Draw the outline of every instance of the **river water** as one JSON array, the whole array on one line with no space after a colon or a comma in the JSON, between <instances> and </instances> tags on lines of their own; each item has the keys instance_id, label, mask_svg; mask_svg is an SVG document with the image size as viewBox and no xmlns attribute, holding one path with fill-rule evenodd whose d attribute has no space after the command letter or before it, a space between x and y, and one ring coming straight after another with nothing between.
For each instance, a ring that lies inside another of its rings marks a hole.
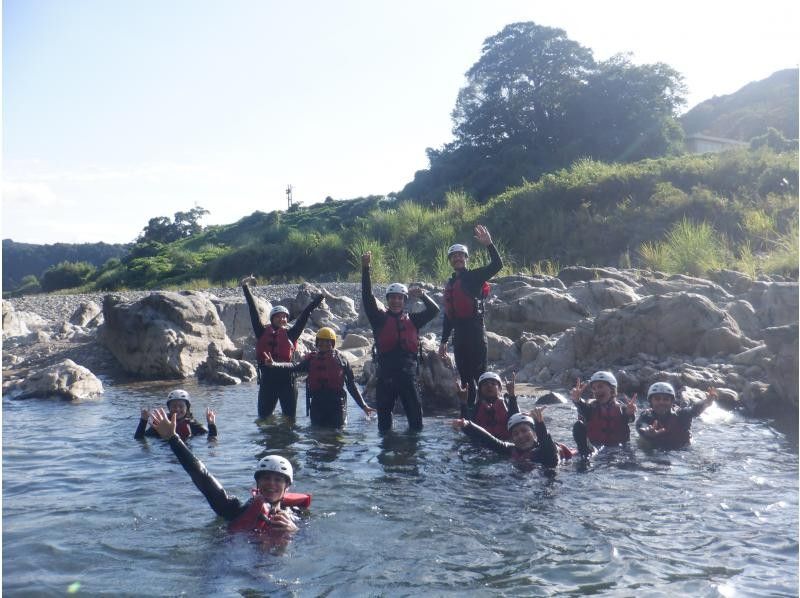
<instances>
[{"instance_id":1,"label":"river water","mask_svg":"<svg viewBox=\"0 0 800 598\"><path fill-rule=\"evenodd\" d=\"M259 457L275 453L287 456L296 467L295 491L313 494L311 513L287 546L270 545L226 531L162 440L133 441L141 406L158 406L172 387L159 382L109 386L101 400L72 403L55 400L3 401L3 593L7 596L473 596L601 595L606 596L794 596L798 595L798 455L796 443L765 424L711 407L694 424L692 449L669 453L634 450L600 455L586 467L572 462L550 476L539 470L523 472L450 429L450 415L427 416L422 434L408 435L404 417L395 419L395 432L383 438L351 401L349 426L342 433L312 429L304 416L291 426L279 416L256 423L256 384L227 387L184 386L192 395L194 412L202 422L206 405L218 411L219 441L193 437L188 445L230 492L245 499L252 484L252 470ZM555 439L570 444L574 407L558 404L545 409L546 422Z\"/></svg>"}]
</instances>

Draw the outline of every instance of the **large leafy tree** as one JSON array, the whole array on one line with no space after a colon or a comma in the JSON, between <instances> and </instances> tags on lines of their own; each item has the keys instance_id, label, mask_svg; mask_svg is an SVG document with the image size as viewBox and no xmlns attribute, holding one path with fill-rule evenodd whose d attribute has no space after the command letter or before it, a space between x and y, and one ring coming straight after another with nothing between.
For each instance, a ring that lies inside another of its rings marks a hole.
<instances>
[{"instance_id":1,"label":"large leafy tree","mask_svg":"<svg viewBox=\"0 0 800 598\"><path fill-rule=\"evenodd\" d=\"M526 179L536 179L543 173L567 166L579 156L604 160L633 160L667 154L680 138L680 130L675 121L675 110L683 101L684 88L679 74L664 64L634 66L627 58L619 56L598 64L589 49L568 38L563 30L526 22L511 24L484 42L480 59L466 73L466 84L460 91L452 114L454 140L438 150L428 150L430 169L416 173L414 181L401 192L401 196L439 203L447 189L461 188L482 200Z\"/></svg>"},{"instance_id":2,"label":"large leafy tree","mask_svg":"<svg viewBox=\"0 0 800 598\"><path fill-rule=\"evenodd\" d=\"M155 242L160 243L169 243L192 235L202 231L201 218L210 212L198 206L186 212L176 211L173 222L167 217L155 217L150 219L147 226L143 230L138 240L139 243Z\"/></svg>"}]
</instances>

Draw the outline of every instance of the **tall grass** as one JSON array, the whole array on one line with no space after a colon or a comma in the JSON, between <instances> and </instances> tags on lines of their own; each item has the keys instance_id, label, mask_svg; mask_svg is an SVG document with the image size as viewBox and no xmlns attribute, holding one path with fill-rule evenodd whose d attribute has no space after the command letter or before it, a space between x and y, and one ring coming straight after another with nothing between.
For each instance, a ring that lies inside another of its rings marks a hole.
<instances>
[{"instance_id":1,"label":"tall grass","mask_svg":"<svg viewBox=\"0 0 800 598\"><path fill-rule=\"evenodd\" d=\"M364 236L358 236L353 241L348 250L350 256L349 260L354 272L353 279L360 279L362 266L361 265L362 255L371 251L371 265L370 269L372 282L384 283L389 281L390 275L389 265L386 259L383 245L375 239Z\"/></svg>"},{"instance_id":2,"label":"tall grass","mask_svg":"<svg viewBox=\"0 0 800 598\"><path fill-rule=\"evenodd\" d=\"M640 255L648 268L675 273L683 273L695 276L702 276L713 270L717 270L725 266L728 262L727 247L712 226L706 222L696 223L685 218L674 225L663 242L645 243L640 247Z\"/></svg>"},{"instance_id":3,"label":"tall grass","mask_svg":"<svg viewBox=\"0 0 800 598\"><path fill-rule=\"evenodd\" d=\"M412 281L417 279L419 274L419 267L416 259L411 251L404 247L401 247L395 250L392 259L391 270L393 279L399 281Z\"/></svg>"}]
</instances>

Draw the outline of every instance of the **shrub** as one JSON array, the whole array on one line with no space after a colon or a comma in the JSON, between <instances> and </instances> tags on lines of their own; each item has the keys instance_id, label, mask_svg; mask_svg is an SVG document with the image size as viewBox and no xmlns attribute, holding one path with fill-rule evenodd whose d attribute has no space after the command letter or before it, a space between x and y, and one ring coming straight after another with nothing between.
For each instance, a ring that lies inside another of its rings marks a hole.
<instances>
[{"instance_id":1,"label":"shrub","mask_svg":"<svg viewBox=\"0 0 800 598\"><path fill-rule=\"evenodd\" d=\"M82 286L96 271L96 267L86 262L73 262L63 261L56 265L49 268L42 274L41 283L41 289L46 292L54 291L64 289L69 289Z\"/></svg>"}]
</instances>

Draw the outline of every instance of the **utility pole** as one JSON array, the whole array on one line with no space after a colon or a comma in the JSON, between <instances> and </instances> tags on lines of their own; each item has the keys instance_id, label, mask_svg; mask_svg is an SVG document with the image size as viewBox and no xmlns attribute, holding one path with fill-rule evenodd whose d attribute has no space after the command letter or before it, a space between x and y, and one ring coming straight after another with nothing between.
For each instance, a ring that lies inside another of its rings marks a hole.
<instances>
[{"instance_id":1,"label":"utility pole","mask_svg":"<svg viewBox=\"0 0 800 598\"><path fill-rule=\"evenodd\" d=\"M287 210L291 208L292 206L292 186L290 183L287 187L286 192L288 205Z\"/></svg>"}]
</instances>

